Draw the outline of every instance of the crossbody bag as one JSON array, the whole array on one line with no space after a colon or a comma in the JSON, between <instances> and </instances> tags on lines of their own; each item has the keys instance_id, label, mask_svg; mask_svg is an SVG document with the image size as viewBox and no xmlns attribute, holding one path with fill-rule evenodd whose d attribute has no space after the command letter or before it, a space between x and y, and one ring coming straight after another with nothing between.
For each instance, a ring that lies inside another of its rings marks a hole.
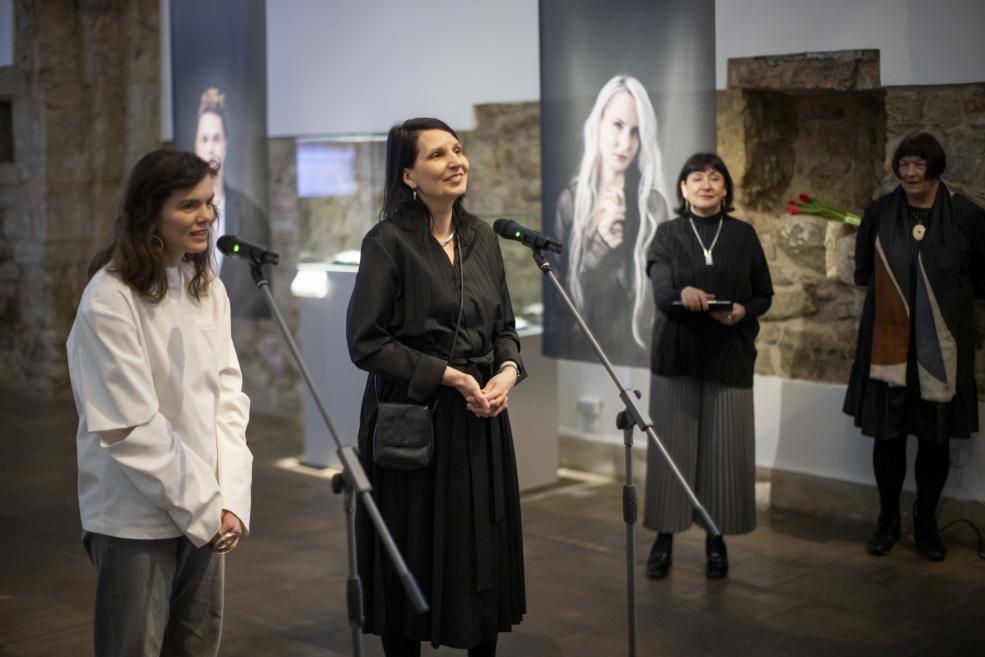
<instances>
[{"instance_id":1,"label":"crossbody bag","mask_svg":"<svg viewBox=\"0 0 985 657\"><path fill-rule=\"evenodd\" d=\"M388 469L409 471L425 468L431 462L434 446L433 415L440 400L436 397L432 405L395 402L380 402L380 390L379 377L374 374L374 390L376 395L378 413L373 439L373 460L376 465ZM460 276L460 304L453 338L447 361L451 362L457 342L462 318L464 303L464 265L461 255L461 246L456 238L456 246Z\"/></svg>"}]
</instances>

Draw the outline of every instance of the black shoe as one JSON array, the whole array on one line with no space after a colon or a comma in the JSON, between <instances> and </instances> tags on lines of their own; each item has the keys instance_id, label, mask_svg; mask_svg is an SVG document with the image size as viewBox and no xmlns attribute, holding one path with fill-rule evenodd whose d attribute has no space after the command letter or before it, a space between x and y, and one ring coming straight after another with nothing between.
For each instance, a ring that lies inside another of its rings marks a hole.
<instances>
[{"instance_id":1,"label":"black shoe","mask_svg":"<svg viewBox=\"0 0 985 657\"><path fill-rule=\"evenodd\" d=\"M673 534L659 533L652 547L651 552L646 565L646 575L648 578L658 580L666 577L672 562L672 545Z\"/></svg>"},{"instance_id":2,"label":"black shoe","mask_svg":"<svg viewBox=\"0 0 985 657\"><path fill-rule=\"evenodd\" d=\"M728 561L727 552L724 540L721 536L714 538L709 536L706 540L706 577L709 579L721 579L726 577L729 566Z\"/></svg>"},{"instance_id":3,"label":"black shoe","mask_svg":"<svg viewBox=\"0 0 985 657\"><path fill-rule=\"evenodd\" d=\"M900 516L897 514L888 517L884 514L880 514L877 524L876 530L866 547L867 554L874 556L882 556L888 554L894 545L900 538L901 533Z\"/></svg>"},{"instance_id":4,"label":"black shoe","mask_svg":"<svg viewBox=\"0 0 985 657\"><path fill-rule=\"evenodd\" d=\"M928 560L937 562L945 560L946 554L946 548L941 539L938 529L935 516L931 516L926 520L914 517L914 537L916 549Z\"/></svg>"}]
</instances>

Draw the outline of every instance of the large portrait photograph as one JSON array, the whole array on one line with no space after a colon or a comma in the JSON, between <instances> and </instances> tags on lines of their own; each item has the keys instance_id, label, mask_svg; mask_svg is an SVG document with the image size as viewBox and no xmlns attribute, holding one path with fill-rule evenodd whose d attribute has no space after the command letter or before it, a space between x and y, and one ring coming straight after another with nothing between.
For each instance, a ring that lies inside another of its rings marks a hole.
<instances>
[{"instance_id":1,"label":"large portrait photograph","mask_svg":"<svg viewBox=\"0 0 985 657\"><path fill-rule=\"evenodd\" d=\"M709 64L707 51L715 46L673 38L713 13L677 8L670 3L605 3L592 0L578 0L569 3L543 2L541 6L542 168L542 219L545 232L563 243L563 253L553 261L557 276L613 364L644 368L648 366L654 305L647 274L647 251L660 224L670 219L674 170L689 152L715 147L714 82L702 74ZM544 286L544 354L577 361L597 361L593 349L552 288ZM715 34L713 30L691 30L698 37ZM604 45L613 41L621 44L617 50Z\"/></svg>"}]
</instances>

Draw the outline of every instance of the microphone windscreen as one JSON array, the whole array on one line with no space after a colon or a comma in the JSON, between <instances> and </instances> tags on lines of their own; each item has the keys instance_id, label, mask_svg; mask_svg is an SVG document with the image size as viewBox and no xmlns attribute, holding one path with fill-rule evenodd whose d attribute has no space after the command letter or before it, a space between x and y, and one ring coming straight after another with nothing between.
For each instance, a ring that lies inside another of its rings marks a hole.
<instances>
[{"instance_id":1,"label":"microphone windscreen","mask_svg":"<svg viewBox=\"0 0 985 657\"><path fill-rule=\"evenodd\" d=\"M234 255L238 250L237 245L238 239L233 235L222 235L217 241L217 248L225 255Z\"/></svg>"},{"instance_id":2,"label":"microphone windscreen","mask_svg":"<svg viewBox=\"0 0 985 657\"><path fill-rule=\"evenodd\" d=\"M511 219L501 218L495 221L493 225L494 232L501 236L513 238L520 237L516 233L517 223Z\"/></svg>"}]
</instances>

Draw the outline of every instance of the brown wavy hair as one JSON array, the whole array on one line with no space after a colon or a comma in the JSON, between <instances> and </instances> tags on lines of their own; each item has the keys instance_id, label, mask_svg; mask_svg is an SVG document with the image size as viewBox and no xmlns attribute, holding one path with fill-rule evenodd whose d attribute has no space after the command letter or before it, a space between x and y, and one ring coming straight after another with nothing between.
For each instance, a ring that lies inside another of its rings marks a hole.
<instances>
[{"instance_id":1,"label":"brown wavy hair","mask_svg":"<svg viewBox=\"0 0 985 657\"><path fill-rule=\"evenodd\" d=\"M207 176L216 177L219 165L206 162L191 152L159 149L144 155L130 173L114 229L112 242L91 260L88 271L90 278L103 267L120 276L124 282L152 303L159 303L168 292L168 282L162 244L155 231L165 202L174 192L193 188ZM204 295L213 276L211 239L205 252L185 255L184 260L194 266L194 274L188 285L188 291L197 300Z\"/></svg>"}]
</instances>

